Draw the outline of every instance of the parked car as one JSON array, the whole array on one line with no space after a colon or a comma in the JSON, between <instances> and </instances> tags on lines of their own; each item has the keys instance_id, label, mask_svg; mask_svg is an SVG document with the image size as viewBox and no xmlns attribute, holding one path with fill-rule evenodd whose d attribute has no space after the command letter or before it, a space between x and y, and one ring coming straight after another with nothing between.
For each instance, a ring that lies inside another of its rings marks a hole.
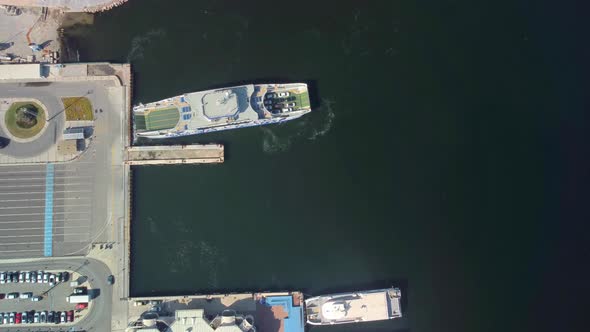
<instances>
[{"instance_id":1,"label":"parked car","mask_svg":"<svg viewBox=\"0 0 590 332\"><path fill-rule=\"evenodd\" d=\"M6 298L9 299L15 299L19 297L19 293L18 292L14 292L12 293L8 293Z\"/></svg>"},{"instance_id":2,"label":"parked car","mask_svg":"<svg viewBox=\"0 0 590 332\"><path fill-rule=\"evenodd\" d=\"M70 273L68 272L63 272L62 279L63 282L67 282L70 278Z\"/></svg>"},{"instance_id":3,"label":"parked car","mask_svg":"<svg viewBox=\"0 0 590 332\"><path fill-rule=\"evenodd\" d=\"M21 324L22 320L22 313L17 312L15 315L15 324Z\"/></svg>"},{"instance_id":4,"label":"parked car","mask_svg":"<svg viewBox=\"0 0 590 332\"><path fill-rule=\"evenodd\" d=\"M279 92L278 95L278 97L287 97L289 96L289 92Z\"/></svg>"},{"instance_id":5,"label":"parked car","mask_svg":"<svg viewBox=\"0 0 590 332\"><path fill-rule=\"evenodd\" d=\"M107 279L107 281L109 285L113 285L115 281L115 279L113 275L109 275Z\"/></svg>"},{"instance_id":6,"label":"parked car","mask_svg":"<svg viewBox=\"0 0 590 332\"><path fill-rule=\"evenodd\" d=\"M51 287L55 286L56 282L55 284L55 276L52 274L50 274L49 277L49 284Z\"/></svg>"},{"instance_id":7,"label":"parked car","mask_svg":"<svg viewBox=\"0 0 590 332\"><path fill-rule=\"evenodd\" d=\"M44 298L41 296L34 296L30 299L34 302L38 302L42 300Z\"/></svg>"},{"instance_id":8,"label":"parked car","mask_svg":"<svg viewBox=\"0 0 590 332\"><path fill-rule=\"evenodd\" d=\"M47 313L48 312L44 311L42 313L41 311L40 318L40 322L42 323L46 323L47 317Z\"/></svg>"},{"instance_id":9,"label":"parked car","mask_svg":"<svg viewBox=\"0 0 590 332\"><path fill-rule=\"evenodd\" d=\"M28 299L32 298L33 295L32 292L25 292L20 294L20 299Z\"/></svg>"},{"instance_id":10,"label":"parked car","mask_svg":"<svg viewBox=\"0 0 590 332\"><path fill-rule=\"evenodd\" d=\"M64 311L65 312L61 312L60 317L60 323L65 323L66 321L66 312Z\"/></svg>"},{"instance_id":11,"label":"parked car","mask_svg":"<svg viewBox=\"0 0 590 332\"><path fill-rule=\"evenodd\" d=\"M3 324L8 324L9 320L9 315L8 313L4 313L3 316L2 320Z\"/></svg>"},{"instance_id":12,"label":"parked car","mask_svg":"<svg viewBox=\"0 0 590 332\"><path fill-rule=\"evenodd\" d=\"M5 284L6 282L6 276L7 276L6 272L0 272L0 284Z\"/></svg>"},{"instance_id":13,"label":"parked car","mask_svg":"<svg viewBox=\"0 0 590 332\"><path fill-rule=\"evenodd\" d=\"M28 313L26 312L22 312L22 322L24 323L28 323Z\"/></svg>"},{"instance_id":14,"label":"parked car","mask_svg":"<svg viewBox=\"0 0 590 332\"><path fill-rule=\"evenodd\" d=\"M82 310L88 307L88 303L78 303L77 305L76 303L75 309L78 310Z\"/></svg>"},{"instance_id":15,"label":"parked car","mask_svg":"<svg viewBox=\"0 0 590 332\"><path fill-rule=\"evenodd\" d=\"M29 324L34 322L34 315L35 311L30 311L27 316L28 316L27 324L28 322Z\"/></svg>"},{"instance_id":16,"label":"parked car","mask_svg":"<svg viewBox=\"0 0 590 332\"><path fill-rule=\"evenodd\" d=\"M36 283L37 281L37 273L35 271L31 271L30 274L30 282L32 283Z\"/></svg>"},{"instance_id":17,"label":"parked car","mask_svg":"<svg viewBox=\"0 0 590 332\"><path fill-rule=\"evenodd\" d=\"M149 304L153 305L157 305L163 303L163 300L151 300L150 299Z\"/></svg>"},{"instance_id":18,"label":"parked car","mask_svg":"<svg viewBox=\"0 0 590 332\"><path fill-rule=\"evenodd\" d=\"M53 323L54 321L55 312L54 311L50 311L48 314L47 321L49 323Z\"/></svg>"},{"instance_id":19,"label":"parked car","mask_svg":"<svg viewBox=\"0 0 590 332\"><path fill-rule=\"evenodd\" d=\"M64 273L60 272L58 274L57 272L55 279L56 283L58 283L62 281L62 278L63 274Z\"/></svg>"},{"instance_id":20,"label":"parked car","mask_svg":"<svg viewBox=\"0 0 590 332\"><path fill-rule=\"evenodd\" d=\"M27 271L26 273L25 271L25 281L26 283L30 283L31 282L30 278L31 280L31 272Z\"/></svg>"},{"instance_id":21,"label":"parked car","mask_svg":"<svg viewBox=\"0 0 590 332\"><path fill-rule=\"evenodd\" d=\"M5 298L6 295L4 293L0 293L0 300ZM1 321L1 316L0 319Z\"/></svg>"},{"instance_id":22,"label":"parked car","mask_svg":"<svg viewBox=\"0 0 590 332\"><path fill-rule=\"evenodd\" d=\"M24 283L25 281L25 274L24 272L20 272L19 275L19 279L17 280L21 283Z\"/></svg>"},{"instance_id":23,"label":"parked car","mask_svg":"<svg viewBox=\"0 0 590 332\"><path fill-rule=\"evenodd\" d=\"M57 311L55 314L54 318L54 322L55 324L59 324L60 320L60 316L61 312Z\"/></svg>"},{"instance_id":24,"label":"parked car","mask_svg":"<svg viewBox=\"0 0 590 332\"><path fill-rule=\"evenodd\" d=\"M40 313L39 312L35 312L34 315L34 323L39 323L40 315Z\"/></svg>"},{"instance_id":25,"label":"parked car","mask_svg":"<svg viewBox=\"0 0 590 332\"><path fill-rule=\"evenodd\" d=\"M37 283L42 283L43 281L43 271L38 271L37 276Z\"/></svg>"},{"instance_id":26,"label":"parked car","mask_svg":"<svg viewBox=\"0 0 590 332\"><path fill-rule=\"evenodd\" d=\"M74 288L74 294L85 294L87 290L86 287L78 287Z\"/></svg>"},{"instance_id":27,"label":"parked car","mask_svg":"<svg viewBox=\"0 0 590 332\"><path fill-rule=\"evenodd\" d=\"M71 310L67 312L67 322L73 322L74 318L74 312L75 311Z\"/></svg>"},{"instance_id":28,"label":"parked car","mask_svg":"<svg viewBox=\"0 0 590 332\"><path fill-rule=\"evenodd\" d=\"M44 283L48 283L49 281L49 275L51 275L47 272L45 272L44 274L43 272L42 282Z\"/></svg>"},{"instance_id":29,"label":"parked car","mask_svg":"<svg viewBox=\"0 0 590 332\"><path fill-rule=\"evenodd\" d=\"M13 311L11 314L10 312L9 320L9 324L14 324L15 318L15 314Z\"/></svg>"}]
</instances>

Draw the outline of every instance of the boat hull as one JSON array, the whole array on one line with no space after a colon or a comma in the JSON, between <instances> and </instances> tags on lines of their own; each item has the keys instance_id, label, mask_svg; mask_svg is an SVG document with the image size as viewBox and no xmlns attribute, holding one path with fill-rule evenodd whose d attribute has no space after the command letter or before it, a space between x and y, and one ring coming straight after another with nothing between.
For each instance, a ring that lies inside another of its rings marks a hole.
<instances>
[{"instance_id":1,"label":"boat hull","mask_svg":"<svg viewBox=\"0 0 590 332\"><path fill-rule=\"evenodd\" d=\"M332 325L384 320L393 319L402 317L400 300L401 298L401 291L396 288L391 288L387 289L382 289L349 293L343 293L326 295L310 298L305 300L306 320L309 325Z\"/></svg>"}]
</instances>

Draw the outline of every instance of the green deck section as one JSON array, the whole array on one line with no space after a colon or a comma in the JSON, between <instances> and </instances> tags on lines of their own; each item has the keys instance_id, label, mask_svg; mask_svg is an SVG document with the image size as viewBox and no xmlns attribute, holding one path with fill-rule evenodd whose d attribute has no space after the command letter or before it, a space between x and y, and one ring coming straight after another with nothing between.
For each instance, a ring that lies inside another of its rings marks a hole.
<instances>
[{"instance_id":1,"label":"green deck section","mask_svg":"<svg viewBox=\"0 0 590 332\"><path fill-rule=\"evenodd\" d=\"M152 110L144 116L144 121L143 119L145 130L149 131L156 130L168 129L172 128L176 126L180 118L180 114L178 108L174 107L167 108L159 109ZM136 124L136 128L140 128L138 123L142 121L140 119Z\"/></svg>"},{"instance_id":2,"label":"green deck section","mask_svg":"<svg viewBox=\"0 0 590 332\"><path fill-rule=\"evenodd\" d=\"M310 106L310 100L308 92L303 92L305 93L297 94L296 95L297 99L296 100L297 106L301 108L309 108Z\"/></svg>"},{"instance_id":3,"label":"green deck section","mask_svg":"<svg viewBox=\"0 0 590 332\"><path fill-rule=\"evenodd\" d=\"M146 130L146 122L145 115L141 114L142 115L135 115L134 120L136 130Z\"/></svg>"}]
</instances>

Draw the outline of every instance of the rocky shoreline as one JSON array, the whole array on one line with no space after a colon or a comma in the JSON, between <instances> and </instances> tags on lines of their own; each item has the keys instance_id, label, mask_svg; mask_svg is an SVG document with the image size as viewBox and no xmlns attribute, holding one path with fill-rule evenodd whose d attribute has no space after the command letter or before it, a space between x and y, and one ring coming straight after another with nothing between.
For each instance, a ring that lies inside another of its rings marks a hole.
<instances>
[{"instance_id":1,"label":"rocky shoreline","mask_svg":"<svg viewBox=\"0 0 590 332\"><path fill-rule=\"evenodd\" d=\"M126 3L129 0L115 0L108 4L86 9L83 12L92 13L104 12L122 5Z\"/></svg>"}]
</instances>

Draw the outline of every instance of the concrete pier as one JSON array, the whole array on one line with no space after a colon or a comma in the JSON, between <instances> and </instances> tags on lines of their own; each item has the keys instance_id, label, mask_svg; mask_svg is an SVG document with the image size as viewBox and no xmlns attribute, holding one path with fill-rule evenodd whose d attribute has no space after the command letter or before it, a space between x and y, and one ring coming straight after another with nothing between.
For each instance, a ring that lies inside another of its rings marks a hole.
<instances>
[{"instance_id":1,"label":"concrete pier","mask_svg":"<svg viewBox=\"0 0 590 332\"><path fill-rule=\"evenodd\" d=\"M196 164L223 163L224 159L224 146L220 144L207 144L205 145L183 145L161 146L136 146L128 147L126 153L126 164L131 165L159 165L182 164Z\"/></svg>"}]
</instances>

